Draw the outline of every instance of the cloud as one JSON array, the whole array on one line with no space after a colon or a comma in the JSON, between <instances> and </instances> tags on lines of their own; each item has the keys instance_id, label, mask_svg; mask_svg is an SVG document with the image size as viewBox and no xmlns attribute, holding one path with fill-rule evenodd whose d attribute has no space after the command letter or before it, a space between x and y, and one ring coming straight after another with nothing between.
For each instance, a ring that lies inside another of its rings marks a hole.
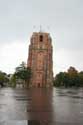
<instances>
[{"instance_id":1,"label":"cloud","mask_svg":"<svg viewBox=\"0 0 83 125\"><path fill-rule=\"evenodd\" d=\"M0 48L0 59L1 57L0 62L0 70L4 71L8 73L13 73L16 67L20 65L19 64L23 61L27 62L28 52L28 46L27 48L28 44L27 42L24 42L17 40L12 42L9 44L5 44L4 47L3 45L1 50Z\"/></svg>"},{"instance_id":2,"label":"cloud","mask_svg":"<svg viewBox=\"0 0 83 125\"><path fill-rule=\"evenodd\" d=\"M15 67L20 64L22 60L26 61L28 56L28 55L27 51L29 42L28 42L33 31L39 31L39 27L41 24L45 32L50 32L53 40L52 42L53 44L54 57L53 55L54 65L54 72L56 73L60 71L62 71L66 69L71 65L72 65L76 66L79 70L83 69L82 63L83 64L82 60L83 54L82 56L83 50L83 0L33 0L2 0L4 1L0 1L0 69L5 71L8 72L13 72ZM34 30L33 27L35 24L36 28ZM50 27L48 31L48 26Z\"/></svg>"},{"instance_id":3,"label":"cloud","mask_svg":"<svg viewBox=\"0 0 83 125\"><path fill-rule=\"evenodd\" d=\"M67 71L67 69L71 66L75 67L78 71L82 71L83 69L83 50L74 50L70 51L72 50L66 50L68 49L60 48L62 49L58 49L56 52L54 51L53 59L54 61L54 74L55 74L62 71Z\"/></svg>"},{"instance_id":4,"label":"cloud","mask_svg":"<svg viewBox=\"0 0 83 125\"><path fill-rule=\"evenodd\" d=\"M9 44L2 45L1 49L0 50L0 59L1 57L0 64L0 70L1 70L8 73L12 73L14 72L16 67L23 61L25 61L27 63L28 54L28 50L29 44L28 40L24 42L19 40L15 40L17 41L13 41ZM74 50L70 49L60 48L59 49L54 47L53 50L53 65L54 75L61 71L66 71L69 67L70 66L74 66L78 71L79 69L79 71L83 69L83 50Z\"/></svg>"}]
</instances>

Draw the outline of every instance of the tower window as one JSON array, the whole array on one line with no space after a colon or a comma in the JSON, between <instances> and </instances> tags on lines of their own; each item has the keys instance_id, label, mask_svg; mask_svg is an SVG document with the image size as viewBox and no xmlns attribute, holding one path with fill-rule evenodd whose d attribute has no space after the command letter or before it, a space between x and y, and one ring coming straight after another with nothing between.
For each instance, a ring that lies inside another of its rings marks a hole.
<instances>
[{"instance_id":1,"label":"tower window","mask_svg":"<svg viewBox=\"0 0 83 125\"><path fill-rule=\"evenodd\" d=\"M40 42L44 41L43 40L43 36L41 34L40 36Z\"/></svg>"}]
</instances>

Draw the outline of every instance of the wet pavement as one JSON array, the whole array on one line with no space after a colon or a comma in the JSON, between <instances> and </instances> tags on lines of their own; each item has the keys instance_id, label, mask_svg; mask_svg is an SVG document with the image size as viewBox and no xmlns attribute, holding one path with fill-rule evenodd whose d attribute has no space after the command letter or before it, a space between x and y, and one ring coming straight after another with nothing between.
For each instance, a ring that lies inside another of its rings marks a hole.
<instances>
[{"instance_id":1,"label":"wet pavement","mask_svg":"<svg viewBox=\"0 0 83 125\"><path fill-rule=\"evenodd\" d=\"M24 89L16 88L18 89L6 88L0 88L0 125L83 125L83 88L79 89L70 89L56 88L50 89L40 88Z\"/></svg>"}]
</instances>

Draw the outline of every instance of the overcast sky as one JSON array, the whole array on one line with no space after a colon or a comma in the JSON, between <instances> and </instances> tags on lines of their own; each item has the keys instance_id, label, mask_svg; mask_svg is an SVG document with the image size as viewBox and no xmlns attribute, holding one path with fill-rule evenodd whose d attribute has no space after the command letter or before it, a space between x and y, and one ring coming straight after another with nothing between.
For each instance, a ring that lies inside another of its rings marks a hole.
<instances>
[{"instance_id":1,"label":"overcast sky","mask_svg":"<svg viewBox=\"0 0 83 125\"><path fill-rule=\"evenodd\" d=\"M83 70L83 0L0 0L0 70L1 70L8 73L13 73L16 66L17 66L23 61L27 62L28 52L28 46L30 42L29 40L33 32L34 31L39 32L40 28L40 24L42 27L42 31L47 32L49 32L52 38L53 50L53 64L54 68L53 69L55 74L61 71L67 70L69 66L73 66L77 68L78 71Z\"/></svg>"}]
</instances>

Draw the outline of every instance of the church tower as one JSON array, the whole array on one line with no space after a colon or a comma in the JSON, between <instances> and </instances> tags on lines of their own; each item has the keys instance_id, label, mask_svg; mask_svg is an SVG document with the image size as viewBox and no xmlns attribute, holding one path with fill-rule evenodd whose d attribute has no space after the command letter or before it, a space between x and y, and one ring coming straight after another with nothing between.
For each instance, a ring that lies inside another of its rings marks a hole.
<instances>
[{"instance_id":1,"label":"church tower","mask_svg":"<svg viewBox=\"0 0 83 125\"><path fill-rule=\"evenodd\" d=\"M31 37L29 48L29 52L27 66L31 68L32 74L31 80L30 87L52 87L53 83L53 68L52 53L53 49L52 51L52 40L49 33L39 32L33 32L32 36Z\"/></svg>"}]
</instances>

